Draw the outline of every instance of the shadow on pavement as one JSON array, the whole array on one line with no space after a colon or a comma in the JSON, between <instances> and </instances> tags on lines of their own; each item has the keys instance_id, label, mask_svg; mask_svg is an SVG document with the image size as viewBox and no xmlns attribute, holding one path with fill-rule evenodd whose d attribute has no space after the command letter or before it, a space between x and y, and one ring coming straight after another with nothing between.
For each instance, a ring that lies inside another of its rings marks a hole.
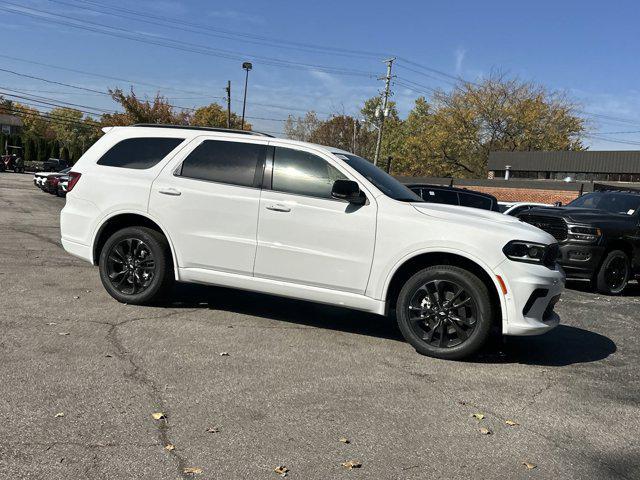
<instances>
[{"instance_id":1,"label":"shadow on pavement","mask_svg":"<svg viewBox=\"0 0 640 480\"><path fill-rule=\"evenodd\" d=\"M396 323L385 317L338 307L291 299L253 292L193 284L178 284L174 290L170 303L164 305L173 308L205 308L225 311L296 324L377 337L386 339L404 341Z\"/></svg>"},{"instance_id":2,"label":"shadow on pavement","mask_svg":"<svg viewBox=\"0 0 640 480\"><path fill-rule=\"evenodd\" d=\"M170 303L165 306L173 308L198 308L220 310L301 325L371 336L398 341L404 340L395 322L381 316L351 310L343 308L290 299L258 293L194 284L179 284L175 290ZM490 342L481 353L469 361L483 363L516 363L547 366L564 366L579 363L587 363L604 359L616 351L616 344L606 336L579 328L565 325L561 325L545 335L529 337L507 337Z\"/></svg>"},{"instance_id":3,"label":"shadow on pavement","mask_svg":"<svg viewBox=\"0 0 640 480\"><path fill-rule=\"evenodd\" d=\"M580 363L587 363L602 360L615 352L617 348L614 342L606 336L580 328L566 325L560 325L553 330L541 336L521 337L506 337L502 344L489 347L485 353L479 355L478 361L486 363L517 363L544 366L565 366Z\"/></svg>"},{"instance_id":4,"label":"shadow on pavement","mask_svg":"<svg viewBox=\"0 0 640 480\"><path fill-rule=\"evenodd\" d=\"M566 288L572 290L587 293L589 293L600 296L606 296L602 294L593 290L589 281L577 280L568 279L566 284ZM640 281L631 281L627 287L624 291L620 296L623 297L640 297ZM614 295L609 298L616 298Z\"/></svg>"}]
</instances>

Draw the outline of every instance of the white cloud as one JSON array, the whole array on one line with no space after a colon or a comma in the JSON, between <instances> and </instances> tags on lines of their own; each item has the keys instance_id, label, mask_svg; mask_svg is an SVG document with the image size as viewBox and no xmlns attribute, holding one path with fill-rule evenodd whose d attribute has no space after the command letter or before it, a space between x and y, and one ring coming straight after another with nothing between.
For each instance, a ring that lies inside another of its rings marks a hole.
<instances>
[{"instance_id":1,"label":"white cloud","mask_svg":"<svg viewBox=\"0 0 640 480\"><path fill-rule=\"evenodd\" d=\"M463 47L459 47L455 50L454 54L455 58L455 70L457 74L461 74L464 60L466 55L466 49L462 48Z\"/></svg>"},{"instance_id":2,"label":"white cloud","mask_svg":"<svg viewBox=\"0 0 640 480\"><path fill-rule=\"evenodd\" d=\"M209 11L208 14L211 17L230 20L234 20L242 22L246 22L256 24L260 24L264 23L264 18L254 15L249 14L235 10L227 9L223 10L217 10Z\"/></svg>"}]
</instances>

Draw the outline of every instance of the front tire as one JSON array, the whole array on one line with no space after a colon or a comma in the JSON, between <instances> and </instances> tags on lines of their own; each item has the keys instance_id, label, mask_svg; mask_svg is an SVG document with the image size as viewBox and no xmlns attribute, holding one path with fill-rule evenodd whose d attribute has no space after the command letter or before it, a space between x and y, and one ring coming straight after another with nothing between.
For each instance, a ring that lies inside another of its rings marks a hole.
<instances>
[{"instance_id":1,"label":"front tire","mask_svg":"<svg viewBox=\"0 0 640 480\"><path fill-rule=\"evenodd\" d=\"M399 327L405 339L421 354L444 359L459 360L475 354L486 342L490 334L494 312L487 287L477 276L465 269L447 264L429 267L414 274L405 284L399 294L396 307L396 313Z\"/></svg>"},{"instance_id":2,"label":"front tire","mask_svg":"<svg viewBox=\"0 0 640 480\"><path fill-rule=\"evenodd\" d=\"M127 227L112 234L107 240L101 250L99 262L100 277L104 287L111 296L120 302L136 305L154 303L163 298L173 284L174 278L173 268L170 250L167 240L160 232L144 227Z\"/></svg>"},{"instance_id":3,"label":"front tire","mask_svg":"<svg viewBox=\"0 0 640 480\"><path fill-rule=\"evenodd\" d=\"M613 250L607 254L600 267L596 275L595 281L597 290L601 293L609 295L619 295L624 291L631 276L631 268L628 256L622 250Z\"/></svg>"}]
</instances>

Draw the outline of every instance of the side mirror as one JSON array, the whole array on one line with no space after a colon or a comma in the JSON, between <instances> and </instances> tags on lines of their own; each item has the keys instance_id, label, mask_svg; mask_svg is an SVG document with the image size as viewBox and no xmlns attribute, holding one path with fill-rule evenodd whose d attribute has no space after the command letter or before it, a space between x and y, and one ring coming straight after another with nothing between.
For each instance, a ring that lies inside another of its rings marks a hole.
<instances>
[{"instance_id":1,"label":"side mirror","mask_svg":"<svg viewBox=\"0 0 640 480\"><path fill-rule=\"evenodd\" d=\"M331 195L334 198L347 201L350 203L358 205L364 205L366 202L366 196L361 191L357 182L349 180L336 180L333 185Z\"/></svg>"}]
</instances>

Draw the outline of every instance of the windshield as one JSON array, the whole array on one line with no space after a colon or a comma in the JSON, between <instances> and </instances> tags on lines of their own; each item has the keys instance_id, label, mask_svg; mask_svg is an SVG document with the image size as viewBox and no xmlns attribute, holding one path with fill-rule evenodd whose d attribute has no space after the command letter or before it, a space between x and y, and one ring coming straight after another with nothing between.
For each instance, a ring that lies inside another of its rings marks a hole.
<instances>
[{"instance_id":1,"label":"windshield","mask_svg":"<svg viewBox=\"0 0 640 480\"><path fill-rule=\"evenodd\" d=\"M423 202L421 198L407 187L391 176L379 168L374 166L372 162L352 154L334 153L338 158L342 160L364 177L386 195L395 200L406 202Z\"/></svg>"},{"instance_id":2,"label":"windshield","mask_svg":"<svg viewBox=\"0 0 640 480\"><path fill-rule=\"evenodd\" d=\"M602 210L613 213L632 215L640 209L640 195L631 193L617 192L600 193L596 192L586 194L567 204L568 207L587 208Z\"/></svg>"}]
</instances>

